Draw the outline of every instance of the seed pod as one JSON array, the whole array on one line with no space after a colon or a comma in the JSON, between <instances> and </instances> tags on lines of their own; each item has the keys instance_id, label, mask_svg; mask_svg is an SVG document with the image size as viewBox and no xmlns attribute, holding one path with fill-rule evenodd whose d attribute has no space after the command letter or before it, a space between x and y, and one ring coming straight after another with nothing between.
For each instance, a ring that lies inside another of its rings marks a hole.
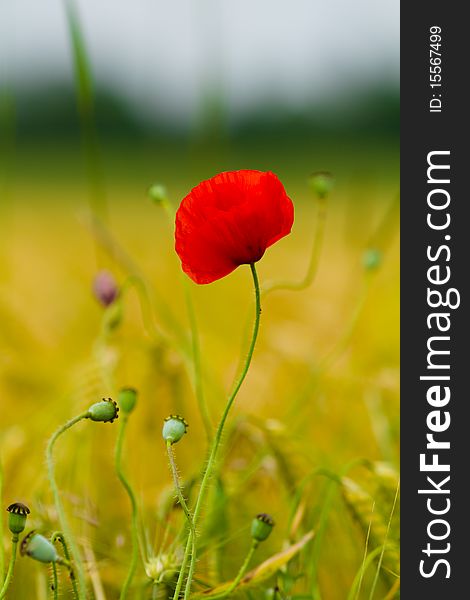
<instances>
[{"instance_id":1,"label":"seed pod","mask_svg":"<svg viewBox=\"0 0 470 600\"><path fill-rule=\"evenodd\" d=\"M334 186L334 179L332 174L326 171L319 171L312 174L309 178L309 184L318 197L322 199L326 197L330 193Z\"/></svg>"},{"instance_id":2,"label":"seed pod","mask_svg":"<svg viewBox=\"0 0 470 600\"><path fill-rule=\"evenodd\" d=\"M122 388L119 393L118 398L118 404L125 414L130 414L134 410L137 400L137 391L133 388Z\"/></svg>"},{"instance_id":3,"label":"seed pod","mask_svg":"<svg viewBox=\"0 0 470 600\"><path fill-rule=\"evenodd\" d=\"M148 190L148 194L152 201L156 204L162 204L168 201L167 189L163 185L159 184L152 184Z\"/></svg>"},{"instance_id":4,"label":"seed pod","mask_svg":"<svg viewBox=\"0 0 470 600\"><path fill-rule=\"evenodd\" d=\"M251 529L251 535L254 540L258 542L262 542L268 538L275 524L273 519L266 513L259 514L253 519Z\"/></svg>"},{"instance_id":5,"label":"seed pod","mask_svg":"<svg viewBox=\"0 0 470 600\"><path fill-rule=\"evenodd\" d=\"M12 534L18 534L24 531L26 525L27 515L30 514L30 509L25 505L21 503L17 502L12 504L8 506L7 510L9 513L8 526Z\"/></svg>"},{"instance_id":6,"label":"seed pod","mask_svg":"<svg viewBox=\"0 0 470 600\"><path fill-rule=\"evenodd\" d=\"M180 416L176 415L171 415L165 419L163 427L162 432L163 439L171 444L173 444L179 441L187 431L188 425L184 418Z\"/></svg>"},{"instance_id":7,"label":"seed pod","mask_svg":"<svg viewBox=\"0 0 470 600\"><path fill-rule=\"evenodd\" d=\"M40 562L44 563L59 562L60 558L53 544L43 536L33 531L32 531L21 541L20 552L22 556L26 555Z\"/></svg>"},{"instance_id":8,"label":"seed pod","mask_svg":"<svg viewBox=\"0 0 470 600\"><path fill-rule=\"evenodd\" d=\"M118 418L118 413L119 409L116 402L110 398L106 399L103 398L103 400L94 404L89 408L88 412L88 416L92 421L107 422L111 423Z\"/></svg>"}]
</instances>

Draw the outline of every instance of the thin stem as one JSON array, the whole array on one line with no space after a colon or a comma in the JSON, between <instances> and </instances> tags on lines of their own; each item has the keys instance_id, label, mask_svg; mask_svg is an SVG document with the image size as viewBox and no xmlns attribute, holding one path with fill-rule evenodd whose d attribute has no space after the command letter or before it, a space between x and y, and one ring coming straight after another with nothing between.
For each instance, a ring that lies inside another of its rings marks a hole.
<instances>
[{"instance_id":1,"label":"thin stem","mask_svg":"<svg viewBox=\"0 0 470 600\"><path fill-rule=\"evenodd\" d=\"M191 331L191 341L193 364L194 386L197 403L208 441L209 444L212 439L212 424L204 392L202 378L201 354L200 349L199 334L194 306L188 281L185 279L183 283L184 287L186 305L188 314Z\"/></svg>"},{"instance_id":2,"label":"thin stem","mask_svg":"<svg viewBox=\"0 0 470 600\"><path fill-rule=\"evenodd\" d=\"M57 531L52 534L51 538L51 542L54 543L58 542L61 544L65 558L61 560L61 564L67 567L69 571L69 575L72 587L73 594L75 599L79 598L79 595L74 571L71 562L71 556L66 542L63 533L59 531Z\"/></svg>"},{"instance_id":3,"label":"thin stem","mask_svg":"<svg viewBox=\"0 0 470 600\"><path fill-rule=\"evenodd\" d=\"M53 595L53 600L58 600L58 582L57 567L55 562L53 562L52 565L52 582L51 587Z\"/></svg>"},{"instance_id":4,"label":"thin stem","mask_svg":"<svg viewBox=\"0 0 470 600\"><path fill-rule=\"evenodd\" d=\"M128 420L128 415L123 414L120 421L115 451L115 470L120 481L127 493L131 506L131 538L132 548L131 559L127 575L120 594L120 600L124 600L127 596L130 585L134 576L138 560L138 510L136 498L132 487L129 481L123 471L122 464L122 450L126 427Z\"/></svg>"},{"instance_id":5,"label":"thin stem","mask_svg":"<svg viewBox=\"0 0 470 600\"><path fill-rule=\"evenodd\" d=\"M166 448L175 489L179 502L185 514L189 527L189 532L192 541L191 552L191 556L195 551L195 535L193 518L188 507L183 494L173 449L171 442L167 442ZM175 589L173 598L178 600L182 587L183 581L183 577L179 577ZM185 573L188 560L188 557L185 552L182 563L180 573Z\"/></svg>"},{"instance_id":6,"label":"thin stem","mask_svg":"<svg viewBox=\"0 0 470 600\"><path fill-rule=\"evenodd\" d=\"M317 219L309 265L304 277L299 281L280 281L269 282L263 287L262 292L263 297L273 291L282 289L296 291L300 291L309 287L313 282L317 273L318 269L322 246L323 246L327 211L327 195L318 199L317 210Z\"/></svg>"},{"instance_id":7,"label":"thin stem","mask_svg":"<svg viewBox=\"0 0 470 600\"><path fill-rule=\"evenodd\" d=\"M247 356L242 370L229 396L214 437L206 467L201 483L194 511L193 524L194 522L194 531L189 532L183 563L188 560L187 558L190 553L193 546L197 551L197 543L192 541L193 535L196 539L197 526L207 490L208 483L211 477L215 464L224 428L228 415L236 397L247 375L252 359L258 335L259 330L261 310L260 287L255 265L253 262L250 266L253 280L255 295L255 316L252 336ZM193 551L191 555L189 571L184 594L185 600L189 598L196 559L196 551ZM178 579L184 577L184 570L182 565Z\"/></svg>"},{"instance_id":8,"label":"thin stem","mask_svg":"<svg viewBox=\"0 0 470 600\"><path fill-rule=\"evenodd\" d=\"M246 557L242 565L241 566L237 575L228 589L220 594L212 597L213 598L221 599L231 595L235 590L238 586L245 574L248 569L250 563L254 553L259 545L259 541L253 540L252 544Z\"/></svg>"},{"instance_id":9,"label":"thin stem","mask_svg":"<svg viewBox=\"0 0 470 600\"><path fill-rule=\"evenodd\" d=\"M90 65L78 15L73 0L65 0L65 9L71 42L74 65L77 101L82 137L84 155L88 177L90 205L93 213L103 218L107 216L106 196L104 188L104 181L98 137L96 128L94 92Z\"/></svg>"},{"instance_id":10,"label":"thin stem","mask_svg":"<svg viewBox=\"0 0 470 600\"><path fill-rule=\"evenodd\" d=\"M373 273L366 273L360 294L355 307L346 326L338 339L333 346L312 370L310 375L303 388L291 402L290 414L295 417L297 421L303 419L305 414L305 409L309 404L308 400L316 389L321 378L343 354L348 347L361 317L366 303Z\"/></svg>"},{"instance_id":11,"label":"thin stem","mask_svg":"<svg viewBox=\"0 0 470 600\"><path fill-rule=\"evenodd\" d=\"M78 578L78 596L79 600L85 600L87 595L85 579L81 558L78 548L75 543L63 508L58 486L55 479L55 470L53 456L53 452L54 446L58 438L66 431L81 420L88 418L89 413L85 412L69 420L54 433L49 440L46 449L46 461L49 484L53 493L55 505L60 525L63 532L63 540L67 540L76 569Z\"/></svg>"},{"instance_id":12,"label":"thin stem","mask_svg":"<svg viewBox=\"0 0 470 600\"><path fill-rule=\"evenodd\" d=\"M173 447L169 440L166 445L167 453L174 484L175 490L180 504L184 512L189 525L190 529L194 529L193 522L193 518L187 505L186 501L184 497L174 454Z\"/></svg>"},{"instance_id":13,"label":"thin stem","mask_svg":"<svg viewBox=\"0 0 470 600\"><path fill-rule=\"evenodd\" d=\"M12 539L12 547L9 565L6 577L2 587L0 591L0 600L6 597L5 596L13 577L14 569L16 561L17 549L19 537L18 534L13 534Z\"/></svg>"}]
</instances>

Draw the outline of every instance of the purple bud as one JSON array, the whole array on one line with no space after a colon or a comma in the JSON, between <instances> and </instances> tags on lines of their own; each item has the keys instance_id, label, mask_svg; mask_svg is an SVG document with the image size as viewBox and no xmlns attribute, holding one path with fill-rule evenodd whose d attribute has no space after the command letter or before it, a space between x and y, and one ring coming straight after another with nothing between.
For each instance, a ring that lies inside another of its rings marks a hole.
<instances>
[{"instance_id":1,"label":"purple bud","mask_svg":"<svg viewBox=\"0 0 470 600\"><path fill-rule=\"evenodd\" d=\"M96 298L102 305L106 307L113 303L119 293L116 281L113 275L109 271L103 270L98 272L93 281L93 292Z\"/></svg>"}]
</instances>

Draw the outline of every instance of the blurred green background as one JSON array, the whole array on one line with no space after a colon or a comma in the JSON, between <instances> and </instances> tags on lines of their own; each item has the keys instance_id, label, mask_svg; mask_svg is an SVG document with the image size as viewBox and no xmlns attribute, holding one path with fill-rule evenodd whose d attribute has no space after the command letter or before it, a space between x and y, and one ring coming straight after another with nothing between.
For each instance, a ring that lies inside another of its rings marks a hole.
<instances>
[{"instance_id":1,"label":"blurred green background","mask_svg":"<svg viewBox=\"0 0 470 600\"><path fill-rule=\"evenodd\" d=\"M183 480L197 476L205 457L204 431L191 386L191 368L180 345L190 332L179 263L173 249L173 230L164 211L147 197L150 184L163 183L174 208L193 185L223 170L250 168L275 171L295 204L293 234L269 249L259 266L260 281L301 280L307 268L317 223L317 201L307 183L310 173L327 169L337 182L329 200L320 264L313 285L301 292L277 291L264 298L260 339L250 374L240 394L225 441L221 474L227 505L215 539L206 530L207 548L200 564L201 579L212 583L233 577L245 554L250 518L259 511L274 514L277 530L256 557L258 562L279 551L287 539L295 489L318 468L337 473L352 460L365 459L390 470L386 486L375 468L356 467L351 476L366 494L360 509L323 476L306 484L301 531L326 529L302 554L295 591L328 600L347 599L365 554L384 543L382 528L376 540L367 527L382 510L385 524L391 511L390 480L397 481L399 450L399 267L397 198L399 183L398 7L386 1L380 10L363 0L352 9L345 0L327 4L251 3L182 2L178 8L141 1L114 8L83 1L77 4L82 40L74 49L62 3L46 3L40 14L30 1L22 0L2 14L0 102L0 321L0 453L4 474L4 505L19 499L32 507L31 524L47 532L54 530L56 517L45 479L44 442L57 426L101 397L113 396L120 386L133 385L140 391L139 407L130 423L125 462L142 510L144 561L163 549L158 515L171 483L160 435L162 419L170 413L182 413L190 423L190 432L176 450ZM96 598L115 598L127 564L129 545L128 502L112 470L114 426L86 423L59 442L58 477L73 527L83 541ZM190 286L198 322L206 397L215 424L243 350L252 299L248 269L243 268L210 286ZM90 291L97 270L110 269L122 285L136 264L151 291L156 327L164 339L145 330L136 293L125 294L122 323L108 337L101 336L103 312ZM47 598L47 570L22 559L12 587L11 598ZM394 598L399 592L386 574L374 585L375 562L356 598ZM384 256L379 268L366 274L362 256L372 247ZM140 565L133 598L148 598L145 570ZM211 560L221 549L224 555L216 569ZM173 529L181 525L181 514L170 517ZM324 371L318 370L332 351L334 356ZM93 228L93 209L103 225ZM260 588L252 598L264 598Z\"/></svg>"}]
</instances>

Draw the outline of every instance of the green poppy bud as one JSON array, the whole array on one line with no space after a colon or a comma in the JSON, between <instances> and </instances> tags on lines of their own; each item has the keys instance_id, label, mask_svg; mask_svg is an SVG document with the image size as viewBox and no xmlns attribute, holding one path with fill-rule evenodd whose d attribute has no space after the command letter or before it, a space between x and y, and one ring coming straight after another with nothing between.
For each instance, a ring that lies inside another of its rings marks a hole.
<instances>
[{"instance_id":1,"label":"green poppy bud","mask_svg":"<svg viewBox=\"0 0 470 600\"><path fill-rule=\"evenodd\" d=\"M88 413L88 418L94 421L107 422L113 423L114 419L118 418L118 414L119 408L117 407L117 403L110 398L108 398L94 404L89 408Z\"/></svg>"},{"instance_id":2,"label":"green poppy bud","mask_svg":"<svg viewBox=\"0 0 470 600\"><path fill-rule=\"evenodd\" d=\"M272 518L268 515L264 513L260 513L252 520L251 532L252 538L258 542L262 542L268 538L275 524Z\"/></svg>"},{"instance_id":3,"label":"green poppy bud","mask_svg":"<svg viewBox=\"0 0 470 600\"><path fill-rule=\"evenodd\" d=\"M171 415L165 419L162 431L162 435L164 440L169 443L173 444L179 441L186 432L188 425L183 417L176 415Z\"/></svg>"},{"instance_id":4,"label":"green poppy bud","mask_svg":"<svg viewBox=\"0 0 470 600\"><path fill-rule=\"evenodd\" d=\"M167 190L163 185L159 184L152 184L148 190L148 194L151 200L157 204L162 204L168 201Z\"/></svg>"},{"instance_id":5,"label":"green poppy bud","mask_svg":"<svg viewBox=\"0 0 470 600\"><path fill-rule=\"evenodd\" d=\"M376 249L373 248L366 250L363 256L363 265L366 270L373 270L377 269L381 265L382 259L382 255L380 251Z\"/></svg>"},{"instance_id":6,"label":"green poppy bud","mask_svg":"<svg viewBox=\"0 0 470 600\"><path fill-rule=\"evenodd\" d=\"M334 179L331 173L324 171L319 171L312 174L309 178L309 185L318 196L318 197L323 199L330 193L334 186Z\"/></svg>"},{"instance_id":7,"label":"green poppy bud","mask_svg":"<svg viewBox=\"0 0 470 600\"><path fill-rule=\"evenodd\" d=\"M30 512L30 509L25 505L21 503L17 502L10 505L7 509L9 513L8 524L10 531L14 534L18 534L24 531L26 524L27 516Z\"/></svg>"},{"instance_id":8,"label":"green poppy bud","mask_svg":"<svg viewBox=\"0 0 470 600\"><path fill-rule=\"evenodd\" d=\"M137 400L137 391L133 388L122 388L119 393L118 398L118 403L120 407L124 413L129 414L134 410Z\"/></svg>"},{"instance_id":9,"label":"green poppy bud","mask_svg":"<svg viewBox=\"0 0 470 600\"><path fill-rule=\"evenodd\" d=\"M60 558L53 544L43 536L33 531L32 531L21 541L20 552L22 556L26 555L38 561L43 563L60 562Z\"/></svg>"}]
</instances>

